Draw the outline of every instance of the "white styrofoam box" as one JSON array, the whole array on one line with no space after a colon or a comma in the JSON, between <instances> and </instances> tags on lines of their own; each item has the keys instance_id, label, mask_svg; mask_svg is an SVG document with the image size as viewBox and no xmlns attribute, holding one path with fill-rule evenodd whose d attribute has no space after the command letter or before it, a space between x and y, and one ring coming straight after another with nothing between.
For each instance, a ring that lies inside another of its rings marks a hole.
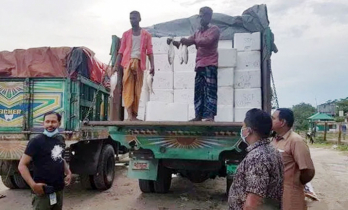
<instances>
[{"instance_id":1,"label":"white styrofoam box","mask_svg":"<svg viewBox=\"0 0 348 210\"><path fill-rule=\"evenodd\" d=\"M234 108L234 121L237 122L244 122L245 116L247 112L251 109L253 108Z\"/></svg>"},{"instance_id":2,"label":"white styrofoam box","mask_svg":"<svg viewBox=\"0 0 348 210\"><path fill-rule=\"evenodd\" d=\"M244 122L245 117L247 112L251 109L253 108L234 108L234 121L237 122ZM260 107L253 107L256 108L261 109L261 105Z\"/></svg>"},{"instance_id":3,"label":"white styrofoam box","mask_svg":"<svg viewBox=\"0 0 348 210\"><path fill-rule=\"evenodd\" d=\"M233 48L232 40L220 40L218 43L218 49L229 49Z\"/></svg>"},{"instance_id":4,"label":"white styrofoam box","mask_svg":"<svg viewBox=\"0 0 348 210\"><path fill-rule=\"evenodd\" d=\"M174 72L174 89L193 89L195 84L195 80L196 72L192 71L190 72Z\"/></svg>"},{"instance_id":5,"label":"white styrofoam box","mask_svg":"<svg viewBox=\"0 0 348 210\"><path fill-rule=\"evenodd\" d=\"M194 89L174 89L174 101L175 103L179 103L194 104Z\"/></svg>"},{"instance_id":6,"label":"white styrofoam box","mask_svg":"<svg viewBox=\"0 0 348 210\"><path fill-rule=\"evenodd\" d=\"M138 113L138 114L137 118L141 120L145 120L145 106L139 106ZM128 118L128 114L126 109L124 109L124 119L127 119Z\"/></svg>"},{"instance_id":7,"label":"white styrofoam box","mask_svg":"<svg viewBox=\"0 0 348 210\"><path fill-rule=\"evenodd\" d=\"M174 101L174 90L170 89L153 89L154 93L151 93L150 97L150 101L157 101L169 103L173 103Z\"/></svg>"},{"instance_id":8,"label":"white styrofoam box","mask_svg":"<svg viewBox=\"0 0 348 210\"><path fill-rule=\"evenodd\" d=\"M252 108L261 107L262 103L261 102L261 88L253 88L251 89L235 89L235 107L238 108Z\"/></svg>"},{"instance_id":9,"label":"white styrofoam box","mask_svg":"<svg viewBox=\"0 0 348 210\"><path fill-rule=\"evenodd\" d=\"M218 68L218 87L233 87L234 77L234 68Z\"/></svg>"},{"instance_id":10,"label":"white styrofoam box","mask_svg":"<svg viewBox=\"0 0 348 210\"><path fill-rule=\"evenodd\" d=\"M190 120L195 118L196 117L195 114L195 105L194 104L190 104L189 106L189 110L188 119Z\"/></svg>"},{"instance_id":11,"label":"white styrofoam box","mask_svg":"<svg viewBox=\"0 0 348 210\"><path fill-rule=\"evenodd\" d=\"M152 38L153 52L155 54L167 54L168 52L169 44L168 46L167 41L168 37L164 37L158 38L159 37L154 37Z\"/></svg>"},{"instance_id":12,"label":"white styrofoam box","mask_svg":"<svg viewBox=\"0 0 348 210\"><path fill-rule=\"evenodd\" d=\"M215 121L220 122L233 122L233 105L218 105L217 108L217 115L215 117Z\"/></svg>"},{"instance_id":13,"label":"white styrofoam box","mask_svg":"<svg viewBox=\"0 0 348 210\"><path fill-rule=\"evenodd\" d=\"M234 36L234 48L237 48L239 52L240 51L251 51L260 50L261 48L261 37L260 32L257 32L253 33L235 33Z\"/></svg>"},{"instance_id":14,"label":"white styrofoam box","mask_svg":"<svg viewBox=\"0 0 348 210\"><path fill-rule=\"evenodd\" d=\"M169 64L168 58L168 54L154 54L154 62L155 70L156 72L161 71L159 72L168 71L173 71L173 66Z\"/></svg>"},{"instance_id":15,"label":"white styrofoam box","mask_svg":"<svg viewBox=\"0 0 348 210\"><path fill-rule=\"evenodd\" d=\"M234 80L234 88L238 89L255 88L261 88L261 70L237 70L235 71Z\"/></svg>"},{"instance_id":16,"label":"white styrofoam box","mask_svg":"<svg viewBox=\"0 0 348 210\"><path fill-rule=\"evenodd\" d=\"M146 121L187 121L188 119L188 112L189 106L188 104L174 103L169 103L153 101L151 101L147 103L146 108Z\"/></svg>"},{"instance_id":17,"label":"white styrofoam box","mask_svg":"<svg viewBox=\"0 0 348 210\"><path fill-rule=\"evenodd\" d=\"M256 69L260 70L261 68L261 55L260 51L251 51L249 52L238 52L237 61L237 66L236 70L252 69Z\"/></svg>"},{"instance_id":18,"label":"white styrofoam box","mask_svg":"<svg viewBox=\"0 0 348 210\"><path fill-rule=\"evenodd\" d=\"M223 49L218 49L218 55L219 53L218 62L218 66L221 67L236 67L237 63L237 49L231 48L232 49L227 49L221 48Z\"/></svg>"},{"instance_id":19,"label":"white styrofoam box","mask_svg":"<svg viewBox=\"0 0 348 210\"><path fill-rule=\"evenodd\" d=\"M218 102L217 100L218 105L233 105L234 91L232 87L218 87L218 94L217 92L218 98Z\"/></svg>"},{"instance_id":20,"label":"white styrofoam box","mask_svg":"<svg viewBox=\"0 0 348 210\"><path fill-rule=\"evenodd\" d=\"M173 80L174 80L173 76L173 72L156 72L154 77L153 84L153 89L173 89Z\"/></svg>"}]
</instances>

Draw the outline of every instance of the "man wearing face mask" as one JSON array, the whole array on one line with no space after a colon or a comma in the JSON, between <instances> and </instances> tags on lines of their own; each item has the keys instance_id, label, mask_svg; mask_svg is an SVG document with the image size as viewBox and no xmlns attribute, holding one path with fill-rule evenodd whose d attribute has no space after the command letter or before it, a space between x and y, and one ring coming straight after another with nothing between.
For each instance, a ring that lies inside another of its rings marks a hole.
<instances>
[{"instance_id":1,"label":"man wearing face mask","mask_svg":"<svg viewBox=\"0 0 348 210\"><path fill-rule=\"evenodd\" d=\"M32 203L33 205L33 209L44 209L61 210L63 205L63 190L65 185L69 185L71 180L71 172L66 162L63 158L63 154L65 146L63 138L59 133L58 129L61 123L61 115L55 112L49 112L44 115L44 123L43 121L44 130L43 134L40 134L30 140L19 164L18 169L24 179L31 188L34 194ZM33 178L31 175L28 167L31 162L33 163Z\"/></svg>"},{"instance_id":2,"label":"man wearing face mask","mask_svg":"<svg viewBox=\"0 0 348 210\"><path fill-rule=\"evenodd\" d=\"M294 115L291 109L284 108L280 108L272 114L273 125L273 129L276 133L276 137L274 137L272 143L282 154L284 166L284 185L283 206L283 210L302 210L307 209L305 199L304 186L313 179L315 172L313 162L311 158L309 149L303 138L292 130L292 127L294 123Z\"/></svg>"},{"instance_id":3,"label":"man wearing face mask","mask_svg":"<svg viewBox=\"0 0 348 210\"><path fill-rule=\"evenodd\" d=\"M281 204L283 184L283 165L280 154L274 147L270 145L268 138L270 134L272 126L272 120L269 114L259 109L252 109L247 112L241 131L241 137L248 146L246 150L248 153L238 167L229 194L228 202L230 210L270 210L281 209Z\"/></svg>"}]
</instances>

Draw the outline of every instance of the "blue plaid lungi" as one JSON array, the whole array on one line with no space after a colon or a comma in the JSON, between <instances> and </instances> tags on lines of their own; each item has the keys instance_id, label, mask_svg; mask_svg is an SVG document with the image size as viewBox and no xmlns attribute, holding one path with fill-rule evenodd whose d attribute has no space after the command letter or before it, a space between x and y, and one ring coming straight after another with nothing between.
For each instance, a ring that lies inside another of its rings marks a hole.
<instances>
[{"instance_id":1,"label":"blue plaid lungi","mask_svg":"<svg viewBox=\"0 0 348 210\"><path fill-rule=\"evenodd\" d=\"M202 118L204 119L209 118L213 118L217 113L217 66L208 66L206 67L199 67L196 69L195 84L194 96L195 112L196 118Z\"/></svg>"}]
</instances>

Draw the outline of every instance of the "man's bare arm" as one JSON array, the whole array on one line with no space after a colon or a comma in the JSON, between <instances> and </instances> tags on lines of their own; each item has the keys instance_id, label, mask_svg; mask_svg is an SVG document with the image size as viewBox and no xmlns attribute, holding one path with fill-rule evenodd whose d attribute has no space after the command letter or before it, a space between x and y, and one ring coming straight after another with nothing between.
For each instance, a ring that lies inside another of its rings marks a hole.
<instances>
[{"instance_id":1,"label":"man's bare arm","mask_svg":"<svg viewBox=\"0 0 348 210\"><path fill-rule=\"evenodd\" d=\"M119 70L121 66L121 63L123 56L124 55L119 53L116 58L116 64L115 62L114 72Z\"/></svg>"},{"instance_id":2,"label":"man's bare arm","mask_svg":"<svg viewBox=\"0 0 348 210\"><path fill-rule=\"evenodd\" d=\"M28 166L32 160L33 159L29 156L25 154L23 154L22 158L20 160L18 167L18 169L22 176L25 181L26 181L29 186L33 186L35 183L35 182L32 177L29 170Z\"/></svg>"},{"instance_id":3,"label":"man's bare arm","mask_svg":"<svg viewBox=\"0 0 348 210\"><path fill-rule=\"evenodd\" d=\"M155 74L154 67L155 69L154 64L154 58L153 54L148 54L148 56L150 63L150 75L151 73L154 77Z\"/></svg>"},{"instance_id":4,"label":"man's bare arm","mask_svg":"<svg viewBox=\"0 0 348 210\"><path fill-rule=\"evenodd\" d=\"M70 171L68 163L64 160L64 172L66 176L64 182L65 180L65 184L66 186L70 185L71 181L72 175L71 171Z\"/></svg>"},{"instance_id":5,"label":"man's bare arm","mask_svg":"<svg viewBox=\"0 0 348 210\"><path fill-rule=\"evenodd\" d=\"M40 195L44 194L43 186L47 184L41 183L36 183L33 179L30 173L28 166L30 163L32 159L33 158L25 154L24 153L18 165L18 169L20 173L23 178L31 188L36 194Z\"/></svg>"}]
</instances>

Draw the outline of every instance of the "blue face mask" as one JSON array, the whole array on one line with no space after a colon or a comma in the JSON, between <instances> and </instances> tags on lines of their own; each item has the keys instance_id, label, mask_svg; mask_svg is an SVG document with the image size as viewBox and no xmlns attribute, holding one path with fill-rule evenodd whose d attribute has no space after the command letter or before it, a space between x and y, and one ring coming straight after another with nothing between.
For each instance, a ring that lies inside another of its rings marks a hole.
<instances>
[{"instance_id":1,"label":"blue face mask","mask_svg":"<svg viewBox=\"0 0 348 210\"><path fill-rule=\"evenodd\" d=\"M53 130L55 131L50 132L45 129L43 133L45 135L49 137L52 137L60 132L59 131L58 129Z\"/></svg>"}]
</instances>

